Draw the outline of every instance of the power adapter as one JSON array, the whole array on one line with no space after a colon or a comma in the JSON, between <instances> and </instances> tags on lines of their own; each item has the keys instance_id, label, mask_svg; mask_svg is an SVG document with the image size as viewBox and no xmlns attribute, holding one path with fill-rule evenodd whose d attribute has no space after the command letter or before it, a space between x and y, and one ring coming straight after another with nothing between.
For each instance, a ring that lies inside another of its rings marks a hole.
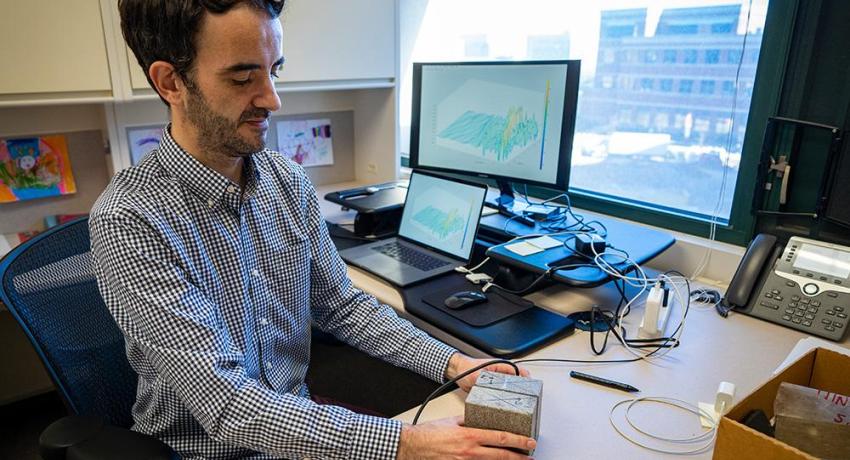
<instances>
[{"instance_id":1,"label":"power adapter","mask_svg":"<svg viewBox=\"0 0 850 460\"><path fill-rule=\"evenodd\" d=\"M644 314L639 330L641 336L649 338L656 338L662 336L664 333L671 309L669 293L669 288L665 287L663 282L658 282L651 289L646 299Z\"/></svg>"},{"instance_id":2,"label":"power adapter","mask_svg":"<svg viewBox=\"0 0 850 460\"><path fill-rule=\"evenodd\" d=\"M576 233L575 246L576 252L589 258L593 258L598 254L602 254L605 252L606 244L605 240L602 236L592 233Z\"/></svg>"}]
</instances>

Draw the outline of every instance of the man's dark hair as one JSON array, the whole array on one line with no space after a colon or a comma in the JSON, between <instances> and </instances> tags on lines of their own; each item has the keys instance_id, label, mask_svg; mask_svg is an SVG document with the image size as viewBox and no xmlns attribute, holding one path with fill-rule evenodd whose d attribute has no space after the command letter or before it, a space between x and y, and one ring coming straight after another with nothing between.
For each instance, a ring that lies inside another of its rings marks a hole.
<instances>
[{"instance_id":1,"label":"man's dark hair","mask_svg":"<svg viewBox=\"0 0 850 460\"><path fill-rule=\"evenodd\" d=\"M222 14L243 3L268 13L272 19L279 16L284 4L284 0L119 0L122 32L125 40L140 64L151 87L156 89L148 74L148 69L152 63L159 60L167 62L173 65L177 73L187 84L191 84L189 76L196 54L196 36L205 13ZM161 99L168 105L167 101L160 95Z\"/></svg>"}]
</instances>

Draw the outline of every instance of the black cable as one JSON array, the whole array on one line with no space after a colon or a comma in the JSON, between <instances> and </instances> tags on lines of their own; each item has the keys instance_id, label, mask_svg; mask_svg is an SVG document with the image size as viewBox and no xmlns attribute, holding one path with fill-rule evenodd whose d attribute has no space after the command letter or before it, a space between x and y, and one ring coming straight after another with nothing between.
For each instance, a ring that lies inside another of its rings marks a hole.
<instances>
[{"instance_id":1,"label":"black cable","mask_svg":"<svg viewBox=\"0 0 850 460\"><path fill-rule=\"evenodd\" d=\"M690 306L690 295L685 307L685 312L682 320L670 337L663 338L664 342L658 346L652 351L643 356L625 359L605 360L586 360L551 358L522 359L513 361L502 359L497 359L486 362L462 373L443 384L431 393L423 402L417 411L412 422L413 426L417 424L420 416L426 406L432 399L459 380L474 372L493 364L505 363L511 365L514 369L516 375L521 375L517 364L526 363L551 362L562 363L593 364L626 363L647 359L665 348L677 347L679 344L679 340L674 338L683 325L688 313ZM664 273L664 275L671 274L675 274L682 277L685 281L689 292L690 292L690 284L688 279L680 272L672 270ZM653 345L640 345L632 348L648 348ZM620 336L616 331L612 331L616 338ZM663 340L660 338L654 340ZM611 328L609 323L609 331ZM671 341L675 343L670 344Z\"/></svg>"}]
</instances>

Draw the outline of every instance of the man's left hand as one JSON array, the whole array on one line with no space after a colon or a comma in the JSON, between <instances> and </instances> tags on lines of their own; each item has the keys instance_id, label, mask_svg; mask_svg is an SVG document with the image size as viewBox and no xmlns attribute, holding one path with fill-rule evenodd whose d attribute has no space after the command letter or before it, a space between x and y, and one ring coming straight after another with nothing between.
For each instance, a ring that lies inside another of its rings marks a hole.
<instances>
[{"instance_id":1,"label":"man's left hand","mask_svg":"<svg viewBox=\"0 0 850 460\"><path fill-rule=\"evenodd\" d=\"M446 373L446 378L451 379L460 374L468 370L492 360L489 359L477 359L466 356L460 353L456 353L450 358ZM515 375L515 370L511 365L504 363L498 363L483 368L461 379L457 383L462 390L469 392L477 379L480 372L484 370L508 374ZM520 375L524 377L530 377L529 371L520 366Z\"/></svg>"}]
</instances>

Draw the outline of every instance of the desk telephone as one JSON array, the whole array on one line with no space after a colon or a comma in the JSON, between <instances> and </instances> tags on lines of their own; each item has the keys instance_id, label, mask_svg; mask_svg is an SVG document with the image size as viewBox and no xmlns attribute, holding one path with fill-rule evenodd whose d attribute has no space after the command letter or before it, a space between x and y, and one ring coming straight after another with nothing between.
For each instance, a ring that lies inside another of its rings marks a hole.
<instances>
[{"instance_id":1,"label":"desk telephone","mask_svg":"<svg viewBox=\"0 0 850 460\"><path fill-rule=\"evenodd\" d=\"M834 340L840 340L848 326L848 315L850 311L850 247L793 236L784 247L777 244L777 237L760 233L750 244L730 284L722 303L729 308L735 308L743 313L808 333Z\"/></svg>"}]
</instances>

